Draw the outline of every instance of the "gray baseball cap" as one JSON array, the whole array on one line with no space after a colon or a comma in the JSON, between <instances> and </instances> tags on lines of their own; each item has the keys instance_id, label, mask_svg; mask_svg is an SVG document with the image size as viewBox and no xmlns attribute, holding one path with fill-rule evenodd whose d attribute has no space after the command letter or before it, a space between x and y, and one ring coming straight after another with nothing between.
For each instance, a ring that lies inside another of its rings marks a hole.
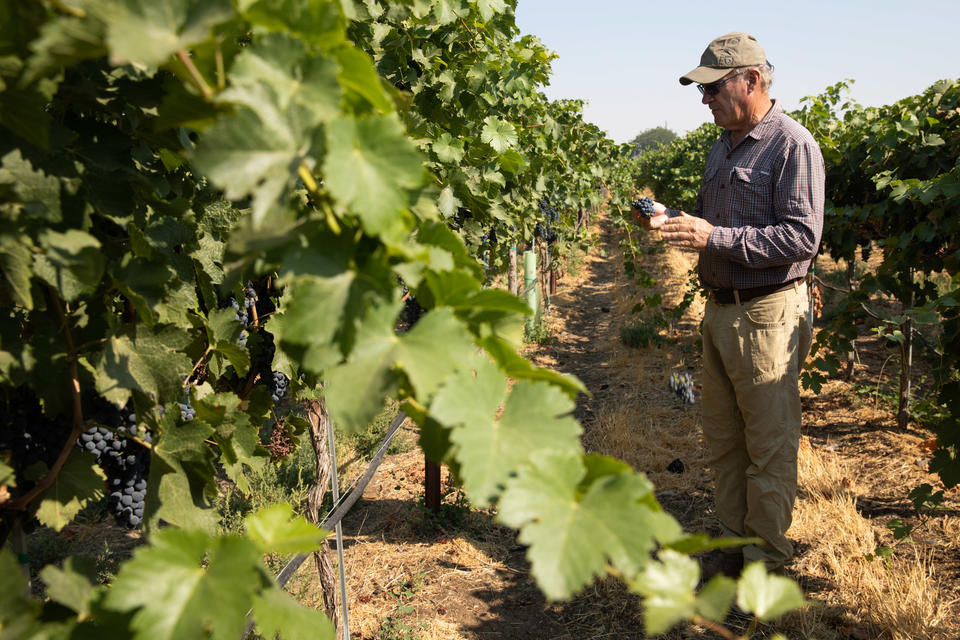
<instances>
[{"instance_id":1,"label":"gray baseball cap","mask_svg":"<svg viewBox=\"0 0 960 640\"><path fill-rule=\"evenodd\" d=\"M753 36L743 32L733 32L719 37L712 41L703 53L700 60L700 65L681 77L679 81L683 85L688 85L693 83L706 84L716 82L729 73L731 69L752 66L759 66L767 63L765 52Z\"/></svg>"}]
</instances>

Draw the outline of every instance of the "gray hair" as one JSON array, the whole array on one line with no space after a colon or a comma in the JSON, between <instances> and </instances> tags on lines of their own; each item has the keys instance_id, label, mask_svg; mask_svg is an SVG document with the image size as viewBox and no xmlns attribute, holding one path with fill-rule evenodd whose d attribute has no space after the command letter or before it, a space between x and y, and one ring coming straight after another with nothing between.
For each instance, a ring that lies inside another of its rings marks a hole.
<instances>
[{"instance_id":1,"label":"gray hair","mask_svg":"<svg viewBox=\"0 0 960 640\"><path fill-rule=\"evenodd\" d=\"M774 67L769 61L765 64L748 67L748 69L757 70L759 74L759 82L761 89L768 94L773 82L773 75Z\"/></svg>"}]
</instances>

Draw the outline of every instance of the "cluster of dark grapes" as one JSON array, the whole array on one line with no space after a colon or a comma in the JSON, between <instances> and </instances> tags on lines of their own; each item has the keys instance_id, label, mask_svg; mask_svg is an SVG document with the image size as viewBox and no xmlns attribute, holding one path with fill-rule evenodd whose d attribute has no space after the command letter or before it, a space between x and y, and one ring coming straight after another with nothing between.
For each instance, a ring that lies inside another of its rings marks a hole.
<instances>
[{"instance_id":1,"label":"cluster of dark grapes","mask_svg":"<svg viewBox=\"0 0 960 640\"><path fill-rule=\"evenodd\" d=\"M136 415L130 405L119 411L113 407L101 405L95 408L91 415L99 424L81 434L78 445L95 454L99 465L107 475L108 503L119 524L136 528L142 523L150 461L149 450L128 436L140 437L148 444L152 443L151 431L138 428Z\"/></svg>"},{"instance_id":2,"label":"cluster of dark grapes","mask_svg":"<svg viewBox=\"0 0 960 640\"><path fill-rule=\"evenodd\" d=\"M258 295L253 283L248 282L244 289L244 303L242 308L233 295L228 300L229 304L236 312L236 320L245 327L250 324L251 309L255 309L258 299ZM246 346L248 334L244 329L239 336L237 344L242 347Z\"/></svg>"},{"instance_id":3,"label":"cluster of dark grapes","mask_svg":"<svg viewBox=\"0 0 960 640\"><path fill-rule=\"evenodd\" d=\"M425 312L413 294L402 281L400 283L403 296L404 306L398 318L396 330L399 334L410 330L414 327Z\"/></svg>"},{"instance_id":4,"label":"cluster of dark grapes","mask_svg":"<svg viewBox=\"0 0 960 640\"><path fill-rule=\"evenodd\" d=\"M33 485L24 480L24 472L40 462L48 469L52 466L62 450L72 430L69 419L62 417L58 419L51 419L44 414L39 400L30 389L24 387L8 388L0 402L0 459L13 468L17 476L17 491L26 491Z\"/></svg>"},{"instance_id":5,"label":"cluster of dark grapes","mask_svg":"<svg viewBox=\"0 0 960 640\"><path fill-rule=\"evenodd\" d=\"M273 371L268 379L267 384L271 398L275 404L286 398L288 391L289 380L286 375L280 372Z\"/></svg>"},{"instance_id":6,"label":"cluster of dark grapes","mask_svg":"<svg viewBox=\"0 0 960 640\"><path fill-rule=\"evenodd\" d=\"M248 324L249 317L246 309L241 309L239 304L234 297L231 296L229 299L229 304L236 312L236 320L240 323L245 326Z\"/></svg>"},{"instance_id":7,"label":"cluster of dark grapes","mask_svg":"<svg viewBox=\"0 0 960 640\"><path fill-rule=\"evenodd\" d=\"M653 198L645 197L636 200L631 203L632 209L636 209L642 216L648 219L652 218L655 214Z\"/></svg>"},{"instance_id":8,"label":"cluster of dark grapes","mask_svg":"<svg viewBox=\"0 0 960 640\"><path fill-rule=\"evenodd\" d=\"M188 422L192 420L196 417L196 411L193 407L189 394L185 397L185 402L177 402L178 406L181 412L182 421Z\"/></svg>"},{"instance_id":9,"label":"cluster of dark grapes","mask_svg":"<svg viewBox=\"0 0 960 640\"><path fill-rule=\"evenodd\" d=\"M259 371L271 371L276 351L276 346L273 334L268 331L258 331L259 339L255 346L251 356Z\"/></svg>"},{"instance_id":10,"label":"cluster of dark grapes","mask_svg":"<svg viewBox=\"0 0 960 640\"><path fill-rule=\"evenodd\" d=\"M229 297L229 304L236 312L236 320L244 326L247 326L249 318L246 308L242 309L234 297ZM237 342L239 346L243 347L246 346L248 335L246 331L242 330Z\"/></svg>"},{"instance_id":11,"label":"cluster of dark grapes","mask_svg":"<svg viewBox=\"0 0 960 640\"><path fill-rule=\"evenodd\" d=\"M680 374L675 372L669 377L669 388L687 403L692 404L695 402L694 389L694 383L692 378L689 373Z\"/></svg>"},{"instance_id":12,"label":"cluster of dark grapes","mask_svg":"<svg viewBox=\"0 0 960 640\"><path fill-rule=\"evenodd\" d=\"M466 220L470 219L472 217L472 213L467 208L459 207L456 213L450 221L449 224L453 230L461 230Z\"/></svg>"},{"instance_id":13,"label":"cluster of dark grapes","mask_svg":"<svg viewBox=\"0 0 960 640\"><path fill-rule=\"evenodd\" d=\"M543 215L545 222L537 221L534 231L534 236L549 245L553 244L557 241L558 236L552 227L555 222L559 221L560 214L553 209L549 204L548 200L544 198L540 200L539 205L540 210Z\"/></svg>"},{"instance_id":14,"label":"cluster of dark grapes","mask_svg":"<svg viewBox=\"0 0 960 640\"><path fill-rule=\"evenodd\" d=\"M545 219L548 225L558 222L560 218L560 214L553 209L546 198L542 198L538 204L539 208Z\"/></svg>"}]
</instances>

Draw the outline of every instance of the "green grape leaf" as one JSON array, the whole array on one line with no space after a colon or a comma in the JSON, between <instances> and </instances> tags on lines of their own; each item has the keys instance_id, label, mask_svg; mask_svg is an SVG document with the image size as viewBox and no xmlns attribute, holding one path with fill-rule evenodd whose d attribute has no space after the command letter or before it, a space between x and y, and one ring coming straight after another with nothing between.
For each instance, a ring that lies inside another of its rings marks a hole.
<instances>
[{"instance_id":1,"label":"green grape leaf","mask_svg":"<svg viewBox=\"0 0 960 640\"><path fill-rule=\"evenodd\" d=\"M321 611L307 608L281 589L273 588L265 591L256 597L253 604L253 614L260 636L267 638L279 638L283 640L335 640L337 631Z\"/></svg>"},{"instance_id":2,"label":"green grape leaf","mask_svg":"<svg viewBox=\"0 0 960 640\"><path fill-rule=\"evenodd\" d=\"M260 227L270 209L296 180L298 170L308 150L310 138L298 123L277 109L269 116L242 107L232 116L222 118L201 137L193 163L216 184L224 189L227 198L238 200L249 195L253 196L252 221L254 230ZM269 104L268 99L259 100L260 107Z\"/></svg>"},{"instance_id":3,"label":"green grape leaf","mask_svg":"<svg viewBox=\"0 0 960 640\"><path fill-rule=\"evenodd\" d=\"M306 2L299 0L239 0L238 5L245 18L258 27L272 31L287 32L295 34L306 42L325 48L330 48L344 40L344 25L337 3L325 0Z\"/></svg>"},{"instance_id":4,"label":"green grape leaf","mask_svg":"<svg viewBox=\"0 0 960 640\"><path fill-rule=\"evenodd\" d=\"M42 79L35 84L23 89L16 89L0 84L0 88L4 88L0 93L0 123L8 129L41 149L47 149L50 145L50 132L52 121L51 115L44 110L56 91L58 82L47 79Z\"/></svg>"},{"instance_id":5,"label":"green grape leaf","mask_svg":"<svg viewBox=\"0 0 960 640\"><path fill-rule=\"evenodd\" d=\"M24 159L19 149L14 149L2 157L0 164L0 184L11 184L17 201L23 204L23 215L50 223L56 223L62 220L60 193L60 181L55 175L46 175L42 170L34 169L29 160Z\"/></svg>"},{"instance_id":6,"label":"green grape leaf","mask_svg":"<svg viewBox=\"0 0 960 640\"><path fill-rule=\"evenodd\" d=\"M172 525L214 532L217 525L217 514L210 501L215 471L213 464L214 456L206 441L215 431L210 425L200 419L177 425L176 411L166 411L162 419L162 436L153 446L148 481L144 522L147 529L152 531L157 529L161 520Z\"/></svg>"},{"instance_id":7,"label":"green grape leaf","mask_svg":"<svg viewBox=\"0 0 960 640\"><path fill-rule=\"evenodd\" d=\"M462 303L481 290L481 283L469 274L457 270L439 272L429 271L425 272L425 278L433 297L435 305L446 306L453 306Z\"/></svg>"},{"instance_id":8,"label":"green grape leaf","mask_svg":"<svg viewBox=\"0 0 960 640\"><path fill-rule=\"evenodd\" d=\"M784 577L767 573L762 563L756 562L750 564L744 569L738 582L737 593L737 604L741 609L754 613L761 621L768 622L790 611L803 607L806 603L802 591L796 582Z\"/></svg>"},{"instance_id":9,"label":"green grape leaf","mask_svg":"<svg viewBox=\"0 0 960 640\"><path fill-rule=\"evenodd\" d=\"M172 327L153 329L138 325L135 337L116 335L108 339L100 356L95 363L95 379L98 392L108 400L119 406L124 405L130 397L130 390L137 389L150 396L166 401L179 397L182 383L181 378L192 371L193 364L185 354L177 351L184 346L183 339L186 334Z\"/></svg>"},{"instance_id":10,"label":"green grape leaf","mask_svg":"<svg viewBox=\"0 0 960 640\"><path fill-rule=\"evenodd\" d=\"M580 450L579 441L580 425L571 417L564 415L573 409L573 402L558 388L541 382L519 381L508 397L506 377L493 362L485 359L477 362L475 371L463 369L447 382L430 405L430 417L452 429L451 439L458 448L456 456L462 467L461 475L467 492L475 503L486 503L500 493L500 488L510 475L535 452L552 450L572 453ZM502 404L503 414L497 415Z\"/></svg>"},{"instance_id":11,"label":"green grape leaf","mask_svg":"<svg viewBox=\"0 0 960 640\"><path fill-rule=\"evenodd\" d=\"M608 562L630 579L646 565L654 544L650 519L656 512L643 502L651 496L652 484L618 460L611 471L610 459L602 456L584 457L576 451L543 450L530 454L531 464L520 467L515 476L507 481L498 506L498 519L509 526L520 529L519 541L530 546L527 555L532 565L532 573L544 594L551 600L569 598L595 577L606 573ZM515 447L520 450L524 444L521 440ZM615 511L618 517L609 517Z\"/></svg>"},{"instance_id":12,"label":"green grape leaf","mask_svg":"<svg viewBox=\"0 0 960 640\"><path fill-rule=\"evenodd\" d=\"M115 64L130 62L151 66L157 66L164 62L173 54L206 40L215 27L233 17L233 9L229 0L166 0L159 2L152 0L106 0L98 5L100 16L108 26L107 40L112 60Z\"/></svg>"},{"instance_id":13,"label":"green grape leaf","mask_svg":"<svg viewBox=\"0 0 960 640\"><path fill-rule=\"evenodd\" d=\"M330 371L327 395L331 412L339 424L350 430L356 430L368 424L380 409L371 399L381 399L396 388L398 371L405 373L419 399L426 400L444 380L470 358L476 348L469 334L450 309L444 308L435 309L423 315L416 325L404 335L399 336L394 333L395 320L402 303L388 304L370 312L357 331L357 345L344 364Z\"/></svg>"},{"instance_id":14,"label":"green grape leaf","mask_svg":"<svg viewBox=\"0 0 960 640\"><path fill-rule=\"evenodd\" d=\"M417 232L416 239L422 245L441 248L452 256L457 270L465 271L475 279L483 280L484 269L469 252L460 238L445 224L441 222L428 222L422 224Z\"/></svg>"},{"instance_id":15,"label":"green grape leaf","mask_svg":"<svg viewBox=\"0 0 960 640\"><path fill-rule=\"evenodd\" d=\"M515 127L510 123L490 115L484 120L484 124L481 131L481 140L492 147L496 152L502 154L512 148L519 141Z\"/></svg>"},{"instance_id":16,"label":"green grape leaf","mask_svg":"<svg viewBox=\"0 0 960 640\"><path fill-rule=\"evenodd\" d=\"M87 505L103 497L106 477L97 465L93 465L93 457L88 453L75 449L70 454L51 486L41 494L36 516L40 523L59 532L72 521L79 511Z\"/></svg>"},{"instance_id":17,"label":"green grape leaf","mask_svg":"<svg viewBox=\"0 0 960 640\"><path fill-rule=\"evenodd\" d=\"M528 165L527 160L518 152L511 149L505 152L499 156L498 160L501 168L509 173L514 174L522 172Z\"/></svg>"},{"instance_id":18,"label":"green grape leaf","mask_svg":"<svg viewBox=\"0 0 960 640\"><path fill-rule=\"evenodd\" d=\"M29 237L25 235L18 237L0 235L0 270L9 286L9 290L15 304L24 308L29 311L33 309L33 299L30 285L33 257L31 250L32 244Z\"/></svg>"},{"instance_id":19,"label":"green grape leaf","mask_svg":"<svg viewBox=\"0 0 960 640\"><path fill-rule=\"evenodd\" d=\"M517 353L517 346L497 336L488 336L482 340L482 347L496 360L507 376L516 379L539 380L555 386L564 391L571 399L575 399L578 393L588 393L586 386L577 378L569 374L564 374L544 368L538 367Z\"/></svg>"},{"instance_id":20,"label":"green grape leaf","mask_svg":"<svg viewBox=\"0 0 960 640\"><path fill-rule=\"evenodd\" d=\"M477 9L484 21L489 21L495 14L504 12L506 9L506 4L505 0L477 0L476 3Z\"/></svg>"},{"instance_id":21,"label":"green grape leaf","mask_svg":"<svg viewBox=\"0 0 960 640\"><path fill-rule=\"evenodd\" d=\"M360 119L345 117L335 120L327 127L328 151L324 164L327 186L333 196L347 205L352 213L358 216L370 234L401 238L409 227L398 213L409 206L408 190L419 186L423 179L423 160L413 144L404 134L401 124L395 117L372 116Z\"/></svg>"},{"instance_id":22,"label":"green grape leaf","mask_svg":"<svg viewBox=\"0 0 960 640\"><path fill-rule=\"evenodd\" d=\"M12 468L6 464L4 460L0 459L0 486L4 485L13 487L17 486L15 474Z\"/></svg>"},{"instance_id":23,"label":"green grape leaf","mask_svg":"<svg viewBox=\"0 0 960 640\"><path fill-rule=\"evenodd\" d=\"M711 550L742 546L752 544L762 544L762 539L758 538L726 538L722 537L712 538L706 534L687 534L670 541L664 541L665 545L676 551L687 554L691 554Z\"/></svg>"},{"instance_id":24,"label":"green grape leaf","mask_svg":"<svg viewBox=\"0 0 960 640\"><path fill-rule=\"evenodd\" d=\"M54 565L48 565L39 573L40 577L47 586L46 592L50 599L72 609L82 618L89 616L91 600L97 589L98 584L96 563L94 559L88 556L69 557L64 561L62 569Z\"/></svg>"},{"instance_id":25,"label":"green grape leaf","mask_svg":"<svg viewBox=\"0 0 960 640\"><path fill-rule=\"evenodd\" d=\"M213 347L213 351L225 356L240 376L246 376L250 366L250 357L247 349L233 342L227 341L220 341Z\"/></svg>"},{"instance_id":26,"label":"green grape leaf","mask_svg":"<svg viewBox=\"0 0 960 640\"><path fill-rule=\"evenodd\" d=\"M318 374L340 361L340 352L335 342L337 332L343 324L350 295L356 276L350 270L331 277L302 276L292 281L288 293L288 301L282 315L271 317L271 329L277 342L285 346L295 345L303 349L299 364Z\"/></svg>"},{"instance_id":27,"label":"green grape leaf","mask_svg":"<svg viewBox=\"0 0 960 640\"><path fill-rule=\"evenodd\" d=\"M238 311L231 306L226 308L212 310L207 317L207 336L209 344L215 344L221 342L236 342L242 330L242 324L238 321L237 316Z\"/></svg>"},{"instance_id":28,"label":"green grape leaf","mask_svg":"<svg viewBox=\"0 0 960 640\"><path fill-rule=\"evenodd\" d=\"M462 204L460 200L455 194L453 189L449 184L443 188L437 201L438 208L443 215L447 217L451 217L455 215Z\"/></svg>"},{"instance_id":29,"label":"green grape leaf","mask_svg":"<svg viewBox=\"0 0 960 640\"><path fill-rule=\"evenodd\" d=\"M318 528L301 517L294 517L292 507L285 503L279 503L262 509L247 516L244 521L246 536L264 553L274 552L284 554L310 553L319 549L328 532Z\"/></svg>"},{"instance_id":30,"label":"green grape leaf","mask_svg":"<svg viewBox=\"0 0 960 640\"><path fill-rule=\"evenodd\" d=\"M696 609L695 589L700 575L700 571L696 561L688 556L668 550L659 552L658 559L649 563L634 585L634 589L644 597L644 620L646 633L651 636L660 635L682 620L691 618Z\"/></svg>"},{"instance_id":31,"label":"green grape leaf","mask_svg":"<svg viewBox=\"0 0 960 640\"><path fill-rule=\"evenodd\" d=\"M233 536L212 539L202 532L169 528L157 531L151 536L150 545L136 550L133 558L122 566L108 593L105 603L109 609L133 613L132 626L135 640L186 640L208 638L234 640L242 635L246 624L246 615L261 584L261 557L257 548L248 540Z\"/></svg>"},{"instance_id":32,"label":"green grape leaf","mask_svg":"<svg viewBox=\"0 0 960 640\"><path fill-rule=\"evenodd\" d=\"M463 161L464 153L464 145L462 141L454 138L448 133L444 132L432 142L431 147L433 151L441 162L448 164L458 164Z\"/></svg>"},{"instance_id":33,"label":"green grape leaf","mask_svg":"<svg viewBox=\"0 0 960 640\"><path fill-rule=\"evenodd\" d=\"M35 257L34 272L52 288L58 291L64 300L72 301L85 294L90 294L100 285L105 265L105 258L99 242L93 236L78 230L72 229L64 233L48 231L42 234L40 241L44 253Z\"/></svg>"},{"instance_id":34,"label":"green grape leaf","mask_svg":"<svg viewBox=\"0 0 960 640\"><path fill-rule=\"evenodd\" d=\"M12 551L5 546L0 548L0 622L4 631L15 624L27 624L40 613L40 602L31 596L29 587L21 565Z\"/></svg>"},{"instance_id":35,"label":"green grape leaf","mask_svg":"<svg viewBox=\"0 0 960 640\"><path fill-rule=\"evenodd\" d=\"M354 111L361 112L367 110L363 107L368 103L382 114L388 114L396 110L384 88L381 78L369 55L353 46L344 46L336 49L335 54L341 68L339 80L344 93L345 104L354 105Z\"/></svg>"},{"instance_id":36,"label":"green grape leaf","mask_svg":"<svg viewBox=\"0 0 960 640\"><path fill-rule=\"evenodd\" d=\"M309 51L303 42L287 35L271 34L257 41L238 56L230 72L231 87L220 94L218 99L246 106L256 113L264 123L280 117L296 122L295 130L308 131L318 124L332 119L340 113L340 86L338 80L339 65L334 60Z\"/></svg>"},{"instance_id":37,"label":"green grape leaf","mask_svg":"<svg viewBox=\"0 0 960 640\"><path fill-rule=\"evenodd\" d=\"M434 14L435 18L439 24L443 25L447 24L467 15L468 10L463 1L464 0L436 0L434 7Z\"/></svg>"},{"instance_id":38,"label":"green grape leaf","mask_svg":"<svg viewBox=\"0 0 960 640\"><path fill-rule=\"evenodd\" d=\"M106 24L91 12L81 19L70 17L61 17L45 23L41 29L41 36L29 44L33 54L28 61L22 81L25 85L30 84L38 77L55 73L62 67L69 66L83 60L101 57L107 53L105 42L106 32Z\"/></svg>"},{"instance_id":39,"label":"green grape leaf","mask_svg":"<svg viewBox=\"0 0 960 640\"><path fill-rule=\"evenodd\" d=\"M724 620L736 596L737 590L737 581L724 575L716 575L707 582L696 598L695 605L696 612L708 619L720 622Z\"/></svg>"}]
</instances>

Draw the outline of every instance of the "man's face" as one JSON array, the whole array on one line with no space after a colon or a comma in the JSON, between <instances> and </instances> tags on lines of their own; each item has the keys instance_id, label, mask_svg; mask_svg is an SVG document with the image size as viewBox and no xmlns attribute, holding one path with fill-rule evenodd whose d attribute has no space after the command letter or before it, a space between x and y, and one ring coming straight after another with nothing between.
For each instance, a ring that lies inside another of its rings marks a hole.
<instances>
[{"instance_id":1,"label":"man's face","mask_svg":"<svg viewBox=\"0 0 960 640\"><path fill-rule=\"evenodd\" d=\"M733 77L737 72L732 72L720 80L724 83L719 87L719 91L714 95L705 92L701 102L709 107L714 118L715 124L726 129L737 130L749 125L749 116L747 108L746 75Z\"/></svg>"}]
</instances>

